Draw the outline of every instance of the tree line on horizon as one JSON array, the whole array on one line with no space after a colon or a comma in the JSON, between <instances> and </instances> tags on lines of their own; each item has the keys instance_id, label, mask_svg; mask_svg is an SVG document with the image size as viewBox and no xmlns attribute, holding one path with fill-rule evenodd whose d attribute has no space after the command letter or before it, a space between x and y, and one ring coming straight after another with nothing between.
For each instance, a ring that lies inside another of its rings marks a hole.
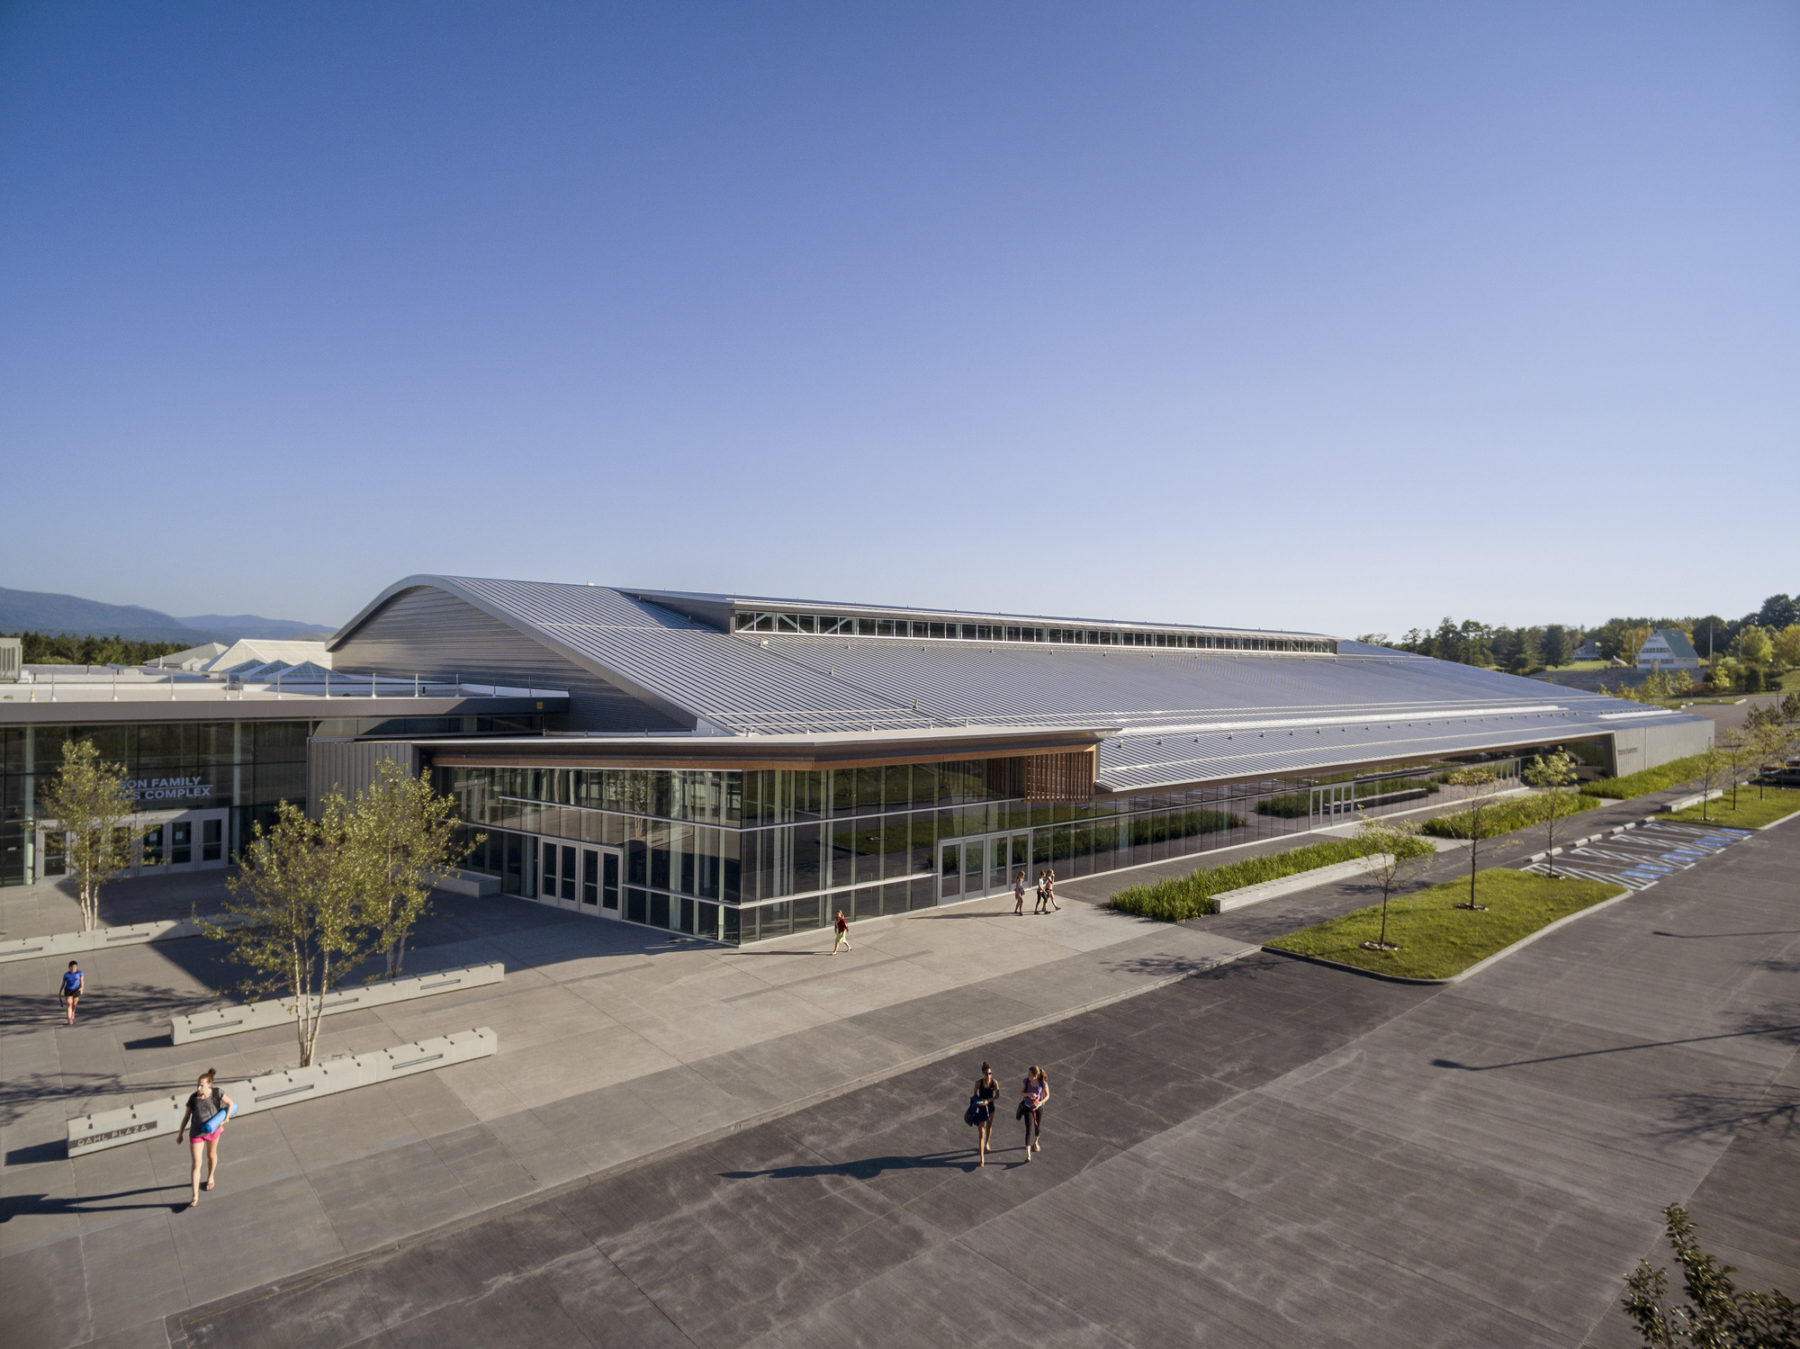
<instances>
[{"instance_id":1,"label":"tree line on horizon","mask_svg":"<svg viewBox=\"0 0 1800 1349\"><path fill-rule=\"evenodd\" d=\"M121 636L80 636L22 631L7 633L0 633L0 637L15 637L21 640L23 663L29 665L137 665L187 648L180 642L126 639Z\"/></svg>"},{"instance_id":2,"label":"tree line on horizon","mask_svg":"<svg viewBox=\"0 0 1800 1349\"><path fill-rule=\"evenodd\" d=\"M1412 628L1396 641L1384 633L1363 634L1357 640L1464 664L1491 667L1519 673L1571 664L1576 649L1592 638L1602 660L1634 663L1638 649L1656 629L1685 632L1703 662L1728 655L1758 666L1771 662L1800 665L1800 652L1790 654L1781 649L1800 639L1788 635L1800 627L1800 599L1779 594L1768 597L1759 609L1733 621L1718 615L1674 617L1614 617L1592 629L1558 623L1525 627L1491 626L1470 618L1459 622L1447 616L1434 628Z\"/></svg>"}]
</instances>

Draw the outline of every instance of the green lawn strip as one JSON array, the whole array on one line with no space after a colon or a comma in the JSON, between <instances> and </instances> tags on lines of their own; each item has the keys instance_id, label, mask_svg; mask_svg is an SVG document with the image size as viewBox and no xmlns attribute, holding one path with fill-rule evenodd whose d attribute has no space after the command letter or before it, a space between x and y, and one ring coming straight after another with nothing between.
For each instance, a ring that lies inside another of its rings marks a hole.
<instances>
[{"instance_id":1,"label":"green lawn strip","mask_svg":"<svg viewBox=\"0 0 1800 1349\"><path fill-rule=\"evenodd\" d=\"M1379 904L1286 935L1265 944L1269 949L1323 959L1379 973L1415 979L1449 978L1559 919L1626 892L1625 887L1600 881L1545 876L1499 868L1477 873L1477 901L1488 906L1486 912L1455 908L1469 898L1468 878L1439 884L1392 901L1388 907L1387 940L1401 949L1391 952L1370 951L1360 944L1378 938L1382 921Z\"/></svg>"},{"instance_id":2,"label":"green lawn strip","mask_svg":"<svg viewBox=\"0 0 1800 1349\"><path fill-rule=\"evenodd\" d=\"M1551 798L1543 793L1498 802L1484 810L1481 838L1491 838L1544 822L1549 812ZM1424 834L1447 838L1469 838L1472 827L1472 813L1465 811L1433 818L1423 825ZM1603 802L1591 796L1566 794L1563 803L1565 819L1586 810L1599 807Z\"/></svg>"},{"instance_id":3,"label":"green lawn strip","mask_svg":"<svg viewBox=\"0 0 1800 1349\"><path fill-rule=\"evenodd\" d=\"M1217 911L1216 896L1231 891L1370 855L1375 847L1358 837L1311 845L1199 870L1187 876L1131 886L1115 894L1108 903L1115 910L1169 922L1177 922ZM1408 855L1423 856L1434 851L1430 844L1419 838L1408 843Z\"/></svg>"},{"instance_id":4,"label":"green lawn strip","mask_svg":"<svg viewBox=\"0 0 1800 1349\"><path fill-rule=\"evenodd\" d=\"M1758 800L1759 788L1740 786L1738 790L1738 805L1736 811L1730 808L1731 795L1729 791L1722 797L1707 803L1704 820L1699 805L1662 815L1656 818L1693 823L1706 823L1744 829L1759 828L1800 810L1800 790L1783 788L1763 788L1764 799Z\"/></svg>"},{"instance_id":5,"label":"green lawn strip","mask_svg":"<svg viewBox=\"0 0 1800 1349\"><path fill-rule=\"evenodd\" d=\"M1619 800L1629 799L1688 783L1700 774L1702 756L1690 756L1649 769L1618 777L1596 780L1582 784L1580 790L1584 795Z\"/></svg>"}]
</instances>

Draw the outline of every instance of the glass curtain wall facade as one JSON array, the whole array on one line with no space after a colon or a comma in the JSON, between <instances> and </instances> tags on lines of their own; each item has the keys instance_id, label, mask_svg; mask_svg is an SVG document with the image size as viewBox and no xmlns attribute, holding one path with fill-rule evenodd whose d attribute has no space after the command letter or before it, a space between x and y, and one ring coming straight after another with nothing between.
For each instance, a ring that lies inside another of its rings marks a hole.
<instances>
[{"instance_id":1,"label":"glass curtain wall facade","mask_svg":"<svg viewBox=\"0 0 1800 1349\"><path fill-rule=\"evenodd\" d=\"M23 726L0 726L0 885L28 884L44 870L34 848L42 794L60 770L64 746L71 741L91 741L104 759L123 765L140 812L229 811L222 839L195 838L196 850L220 848L228 858L248 838L254 822L272 823L279 801L305 802L307 793L307 742L310 736L381 736L534 733L542 729L542 715L468 715L451 717ZM198 850L195 859L225 860Z\"/></svg>"},{"instance_id":2,"label":"glass curtain wall facade","mask_svg":"<svg viewBox=\"0 0 1800 1349\"><path fill-rule=\"evenodd\" d=\"M854 921L1009 891L1017 872L1050 868L1063 880L1303 831L1364 810L1405 809L1438 793L1449 763L1322 777L1296 777L1067 801L1031 801L1017 794L1016 760L987 760L830 770L718 771L493 767L438 767L435 785L456 798L468 837L480 837L467 867L499 878L503 892L736 944L827 926L838 908Z\"/></svg>"},{"instance_id":3,"label":"glass curtain wall facade","mask_svg":"<svg viewBox=\"0 0 1800 1349\"><path fill-rule=\"evenodd\" d=\"M283 799L305 801L307 740L315 724L307 721L32 726L0 728L0 885L25 884L36 878L39 860L34 855L34 833L43 795L60 770L64 745L72 741L91 741L104 759L122 764L135 793L137 809L144 812L219 809L229 810L228 851L236 848L256 818L272 818L276 803Z\"/></svg>"}]
</instances>

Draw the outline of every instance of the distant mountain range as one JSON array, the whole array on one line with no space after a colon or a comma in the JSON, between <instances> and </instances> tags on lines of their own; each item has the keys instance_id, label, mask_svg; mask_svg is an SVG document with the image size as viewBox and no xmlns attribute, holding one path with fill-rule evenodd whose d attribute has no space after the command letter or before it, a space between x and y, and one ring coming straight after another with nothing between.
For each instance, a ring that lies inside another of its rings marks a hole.
<instances>
[{"instance_id":1,"label":"distant mountain range","mask_svg":"<svg viewBox=\"0 0 1800 1349\"><path fill-rule=\"evenodd\" d=\"M109 604L69 595L0 588L0 633L28 631L79 636L116 636L143 641L171 641L193 646L212 641L233 641L243 638L289 639L325 636L336 630L332 626L246 614L236 615L205 614L179 618L141 606Z\"/></svg>"}]
</instances>

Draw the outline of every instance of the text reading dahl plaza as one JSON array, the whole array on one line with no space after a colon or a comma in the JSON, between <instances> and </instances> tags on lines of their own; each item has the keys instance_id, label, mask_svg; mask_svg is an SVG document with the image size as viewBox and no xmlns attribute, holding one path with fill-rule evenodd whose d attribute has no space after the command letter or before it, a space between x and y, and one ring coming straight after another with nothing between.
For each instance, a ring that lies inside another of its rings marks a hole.
<instances>
[{"instance_id":1,"label":"text reading dahl plaza","mask_svg":"<svg viewBox=\"0 0 1800 1349\"><path fill-rule=\"evenodd\" d=\"M185 653L152 670L61 672L53 692L39 670L0 693L0 864L7 884L60 874L64 842L37 802L69 739L91 739L136 780L136 870L220 866L275 803L360 787L385 757L430 769L481 843L468 864L483 889L714 940L744 943L823 926L837 909L865 919L1006 891L1020 870L1078 877L1334 825L1356 812L1414 809L1456 765L1479 759L1507 776L1523 755L1562 745L1598 774L1637 770L1693 753L1711 743L1712 723L1689 715L1312 633L956 612L418 575L389 587L325 644L292 644L274 661L243 650Z\"/></svg>"}]
</instances>

